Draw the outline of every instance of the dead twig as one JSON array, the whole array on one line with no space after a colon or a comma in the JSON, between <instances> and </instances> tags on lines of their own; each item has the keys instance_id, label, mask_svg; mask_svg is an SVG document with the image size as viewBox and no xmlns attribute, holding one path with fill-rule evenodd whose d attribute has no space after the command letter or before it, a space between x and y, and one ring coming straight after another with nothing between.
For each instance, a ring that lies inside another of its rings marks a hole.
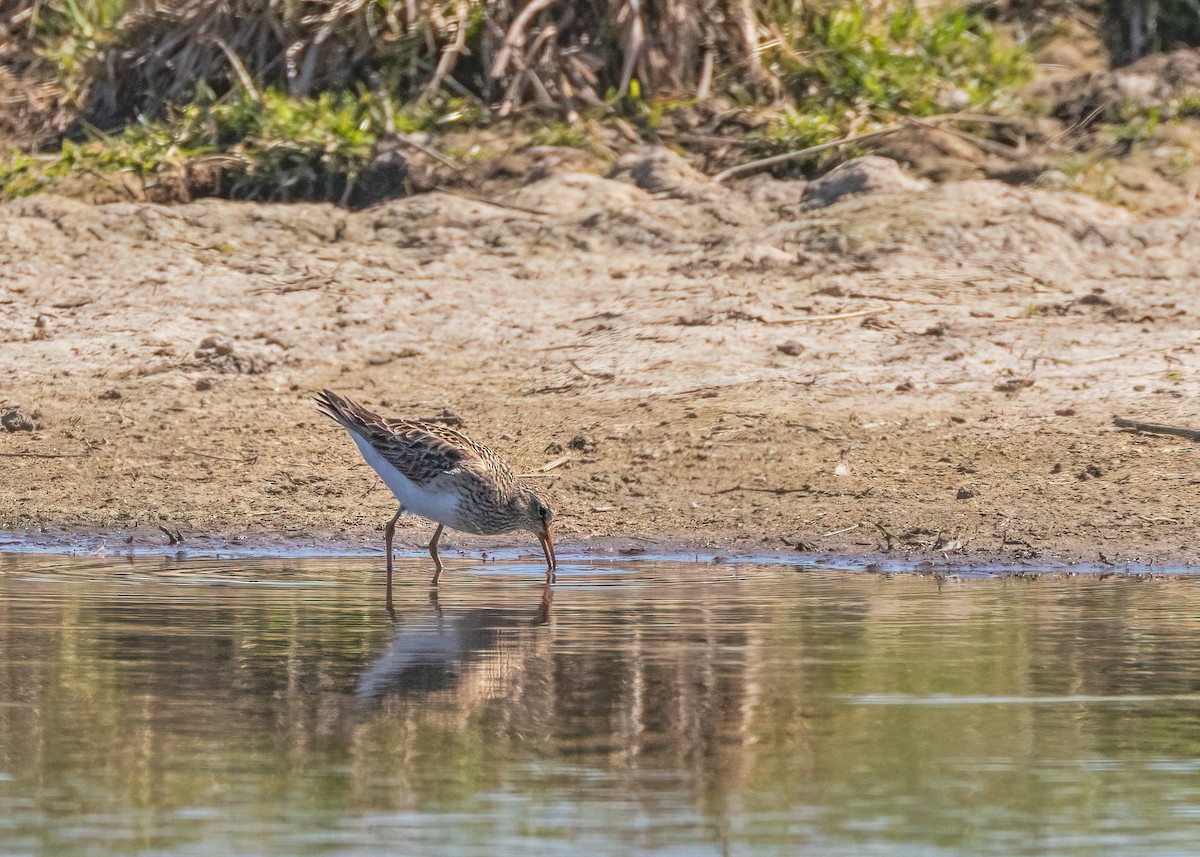
<instances>
[{"instance_id":1,"label":"dead twig","mask_svg":"<svg viewBox=\"0 0 1200 857\"><path fill-rule=\"evenodd\" d=\"M1200 441L1200 430L1153 423L1148 423L1114 416L1113 421L1116 426L1126 431L1168 435L1181 437L1189 440Z\"/></svg>"},{"instance_id":2,"label":"dead twig","mask_svg":"<svg viewBox=\"0 0 1200 857\"><path fill-rule=\"evenodd\" d=\"M568 364L585 376L603 380L612 380L616 377L614 373L606 372L595 372L584 369L574 360L568 360Z\"/></svg>"},{"instance_id":3,"label":"dead twig","mask_svg":"<svg viewBox=\"0 0 1200 857\"><path fill-rule=\"evenodd\" d=\"M572 455L564 455L543 465L528 473L520 474L520 478L535 478L543 476L555 469L571 461Z\"/></svg>"},{"instance_id":4,"label":"dead twig","mask_svg":"<svg viewBox=\"0 0 1200 857\"><path fill-rule=\"evenodd\" d=\"M469 4L464 0L459 0L456 9L456 30L454 39L443 51L433 75L425 89L425 98L430 97L436 93L444 80L454 68L458 58L464 51L468 28Z\"/></svg>"},{"instance_id":5,"label":"dead twig","mask_svg":"<svg viewBox=\"0 0 1200 857\"><path fill-rule=\"evenodd\" d=\"M178 529L172 530L163 525L158 525L158 529L164 533L168 538L168 545L176 545L184 543L184 538Z\"/></svg>"},{"instance_id":6,"label":"dead twig","mask_svg":"<svg viewBox=\"0 0 1200 857\"><path fill-rule=\"evenodd\" d=\"M547 217L552 216L551 212L530 208L461 190L442 186L435 188L441 192L500 208L516 211L534 216Z\"/></svg>"},{"instance_id":7,"label":"dead twig","mask_svg":"<svg viewBox=\"0 0 1200 857\"><path fill-rule=\"evenodd\" d=\"M841 139L795 151L760 159L729 168L713 176L712 182L720 183L732 177L757 170L856 142L879 138L899 132L908 126L908 122L904 122L873 131L849 136Z\"/></svg>"},{"instance_id":8,"label":"dead twig","mask_svg":"<svg viewBox=\"0 0 1200 857\"><path fill-rule=\"evenodd\" d=\"M490 75L493 80L499 80L507 70L514 49L523 46L525 41L525 31L532 19L539 13L554 4L558 0L532 0L513 21L497 54L490 70Z\"/></svg>"},{"instance_id":9,"label":"dead twig","mask_svg":"<svg viewBox=\"0 0 1200 857\"><path fill-rule=\"evenodd\" d=\"M809 316L789 319L759 319L760 323L770 325L798 324L836 321L891 312L892 306L885 305L878 307L833 314Z\"/></svg>"},{"instance_id":10,"label":"dead twig","mask_svg":"<svg viewBox=\"0 0 1200 857\"><path fill-rule=\"evenodd\" d=\"M425 154L428 156L457 171L465 169L463 165L458 163L434 149L417 142L401 134L397 134L395 139L399 142Z\"/></svg>"},{"instance_id":11,"label":"dead twig","mask_svg":"<svg viewBox=\"0 0 1200 857\"><path fill-rule=\"evenodd\" d=\"M597 343L575 343L532 349L538 352L544 352L562 350L568 350L599 347Z\"/></svg>"},{"instance_id":12,"label":"dead twig","mask_svg":"<svg viewBox=\"0 0 1200 857\"><path fill-rule=\"evenodd\" d=\"M853 134L834 141L791 152L756 160L729 168L713 176L712 182L720 183L732 177L853 143L876 139L896 133L907 128L918 127L934 127L944 122L958 121L965 122L971 121L995 124L1010 124L1016 121L1002 117L985 115L954 113L922 118L921 120L905 119L890 126L859 134Z\"/></svg>"},{"instance_id":13,"label":"dead twig","mask_svg":"<svg viewBox=\"0 0 1200 857\"><path fill-rule=\"evenodd\" d=\"M186 454L209 459L251 465L256 463L259 456L255 455L248 457L238 458L215 455L192 449L187 449L182 451Z\"/></svg>"},{"instance_id":14,"label":"dead twig","mask_svg":"<svg viewBox=\"0 0 1200 857\"><path fill-rule=\"evenodd\" d=\"M21 457L45 459L58 458L76 458L85 457L81 454L40 453L34 452L0 452L0 456L5 457Z\"/></svg>"},{"instance_id":15,"label":"dead twig","mask_svg":"<svg viewBox=\"0 0 1200 857\"><path fill-rule=\"evenodd\" d=\"M987 152L1012 160L1023 160L1027 155L1017 148L993 141L976 135L950 128L938 129L957 137ZM928 125L924 119L910 118L915 125L933 129L936 125Z\"/></svg>"},{"instance_id":16,"label":"dead twig","mask_svg":"<svg viewBox=\"0 0 1200 857\"><path fill-rule=\"evenodd\" d=\"M260 104L262 97L255 85L252 77L234 50L222 39L215 36L212 41L225 55L240 84L253 102Z\"/></svg>"},{"instance_id":17,"label":"dead twig","mask_svg":"<svg viewBox=\"0 0 1200 857\"><path fill-rule=\"evenodd\" d=\"M707 492L702 492L708 496L715 496L738 492L766 493L777 495L784 495L798 493L812 493L812 487L807 485L796 488L787 487L765 488L735 485L731 487L715 491Z\"/></svg>"},{"instance_id":18,"label":"dead twig","mask_svg":"<svg viewBox=\"0 0 1200 857\"><path fill-rule=\"evenodd\" d=\"M890 553L893 551L895 544L898 540L896 536L887 529L881 521L877 521L873 524L881 533L885 540L884 553Z\"/></svg>"}]
</instances>

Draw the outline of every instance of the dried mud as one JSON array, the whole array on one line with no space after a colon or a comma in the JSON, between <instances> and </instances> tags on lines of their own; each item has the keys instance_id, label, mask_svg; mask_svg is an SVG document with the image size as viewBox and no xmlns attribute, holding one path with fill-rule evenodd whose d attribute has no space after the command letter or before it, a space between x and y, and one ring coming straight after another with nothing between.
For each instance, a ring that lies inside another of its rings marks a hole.
<instances>
[{"instance_id":1,"label":"dried mud","mask_svg":"<svg viewBox=\"0 0 1200 857\"><path fill-rule=\"evenodd\" d=\"M114 544L163 544L160 525L194 539L276 539L300 545L326 539L377 549L392 501L339 427L317 415L309 395L326 386L390 414L450 419L533 475L557 504L564 551L687 548L723 553L824 552L998 561L1193 564L1200 473L1191 441L1119 431L1113 416L1197 427L1200 220L1193 214L1146 220L1084 197L978 181L884 189L813 208L801 204L804 185L759 178L731 188L644 178L649 169L620 180L568 172L548 175L506 198L517 210L446 193L427 194L352 213L323 205L83 203L46 195L0 205L0 408L28 415L33 431L0 431L0 529L41 533L101 532ZM452 533L442 544L468 549L537 544L519 535L489 540ZM419 549L431 527L411 518L398 531L399 544Z\"/></svg>"}]
</instances>

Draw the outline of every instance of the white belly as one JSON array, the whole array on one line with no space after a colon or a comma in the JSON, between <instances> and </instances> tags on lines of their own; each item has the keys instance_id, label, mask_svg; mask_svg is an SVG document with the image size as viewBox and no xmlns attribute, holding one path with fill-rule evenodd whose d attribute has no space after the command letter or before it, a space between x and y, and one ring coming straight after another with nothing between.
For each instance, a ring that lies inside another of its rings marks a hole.
<instances>
[{"instance_id":1,"label":"white belly","mask_svg":"<svg viewBox=\"0 0 1200 857\"><path fill-rule=\"evenodd\" d=\"M430 486L417 486L383 458L379 453L364 440L350 433L367 463L373 468L407 512L424 517L457 529L458 515L458 497L453 492L430 490Z\"/></svg>"}]
</instances>

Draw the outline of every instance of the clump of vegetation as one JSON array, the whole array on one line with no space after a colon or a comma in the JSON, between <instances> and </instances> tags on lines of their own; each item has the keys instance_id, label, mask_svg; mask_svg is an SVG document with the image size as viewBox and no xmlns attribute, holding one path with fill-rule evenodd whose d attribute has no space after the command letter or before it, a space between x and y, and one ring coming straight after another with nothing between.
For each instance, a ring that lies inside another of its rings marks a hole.
<instances>
[{"instance_id":1,"label":"clump of vegetation","mask_svg":"<svg viewBox=\"0 0 1200 857\"><path fill-rule=\"evenodd\" d=\"M1002 37L985 19L962 11L949 11L926 18L912 6L904 6L888 15L870 12L865 5L853 4L812 14L772 51L771 66L794 104L779 112L763 133L753 139L753 149L765 155L804 148L892 123L900 116L921 116L986 107L995 110L1013 89L1030 78L1033 69L1023 47Z\"/></svg>"},{"instance_id":2,"label":"clump of vegetation","mask_svg":"<svg viewBox=\"0 0 1200 857\"><path fill-rule=\"evenodd\" d=\"M524 112L551 116L530 142L586 146L585 121L620 118L636 131L653 138L666 112L717 96L766 110L771 118L746 141L751 152L765 154L812 145L909 116L995 105L1031 72L1023 50L978 16L956 11L926 16L908 3L887 14L868 2L786 5L767 0L682 0L668 5L619 0L599 5L572 0L546 4L513 0L457 0L452 4L388 0L332 4L315 0L146 0L64 0L52 5L30 0L0 0L0 10L13 9L9 33L34 47L79 103L80 121L56 158L0 158L0 185L8 196L48 186L66 169L133 170L144 176L194 158L221 158L225 195L262 197L272 185L280 198L335 194L372 162L382 142L398 133L503 119Z\"/></svg>"},{"instance_id":3,"label":"clump of vegetation","mask_svg":"<svg viewBox=\"0 0 1200 857\"><path fill-rule=\"evenodd\" d=\"M863 5L851 5L812 15L792 51L778 54L782 77L798 103L849 107L861 113L882 112L928 115L951 108L991 103L1002 93L1027 80L1032 70L1021 47L1001 37L984 18L959 10L944 12L927 19L912 6L903 6L888 16L872 15Z\"/></svg>"},{"instance_id":4,"label":"clump of vegetation","mask_svg":"<svg viewBox=\"0 0 1200 857\"><path fill-rule=\"evenodd\" d=\"M7 27L0 25L0 41L6 36L23 42L38 56L72 97L82 97L87 84L89 66L98 54L115 43L119 32L119 23L126 9L126 0L62 0L56 3L39 3L22 0L15 3L0 3L0 18L8 21ZM5 5L17 8L4 9Z\"/></svg>"},{"instance_id":5,"label":"clump of vegetation","mask_svg":"<svg viewBox=\"0 0 1200 857\"><path fill-rule=\"evenodd\" d=\"M169 111L162 119L139 121L111 134L91 129L84 141L65 140L56 156L17 155L0 162L0 192L9 197L25 196L52 187L58 180L78 169L100 174L129 169L144 179L207 158L219 162L219 193L226 197L254 199L337 199L372 160L380 142L397 132L431 131L447 120L458 121L471 116L457 99L406 107L369 92L325 92L312 97L293 97L271 86L261 92L238 90L218 99L210 93L194 102Z\"/></svg>"}]
</instances>

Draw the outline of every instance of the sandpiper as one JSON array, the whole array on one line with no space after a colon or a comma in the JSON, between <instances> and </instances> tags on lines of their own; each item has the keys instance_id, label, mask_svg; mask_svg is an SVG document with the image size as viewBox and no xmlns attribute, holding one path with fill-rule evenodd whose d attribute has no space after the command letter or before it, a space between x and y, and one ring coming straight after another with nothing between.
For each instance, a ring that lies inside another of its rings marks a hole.
<instances>
[{"instance_id":1,"label":"sandpiper","mask_svg":"<svg viewBox=\"0 0 1200 857\"><path fill-rule=\"evenodd\" d=\"M519 481L509 466L488 448L447 427L418 420L387 419L342 396L325 389L315 399L320 410L346 428L365 459L397 498L400 508L384 530L387 556L387 596L390 604L393 568L392 543L397 520L405 511L431 519L438 524L428 548L436 568L431 584L437 587L442 567L437 548L444 527L487 536L523 529L537 534L547 561L546 583L553 583L556 561L550 531L553 514L545 500L531 487Z\"/></svg>"}]
</instances>

